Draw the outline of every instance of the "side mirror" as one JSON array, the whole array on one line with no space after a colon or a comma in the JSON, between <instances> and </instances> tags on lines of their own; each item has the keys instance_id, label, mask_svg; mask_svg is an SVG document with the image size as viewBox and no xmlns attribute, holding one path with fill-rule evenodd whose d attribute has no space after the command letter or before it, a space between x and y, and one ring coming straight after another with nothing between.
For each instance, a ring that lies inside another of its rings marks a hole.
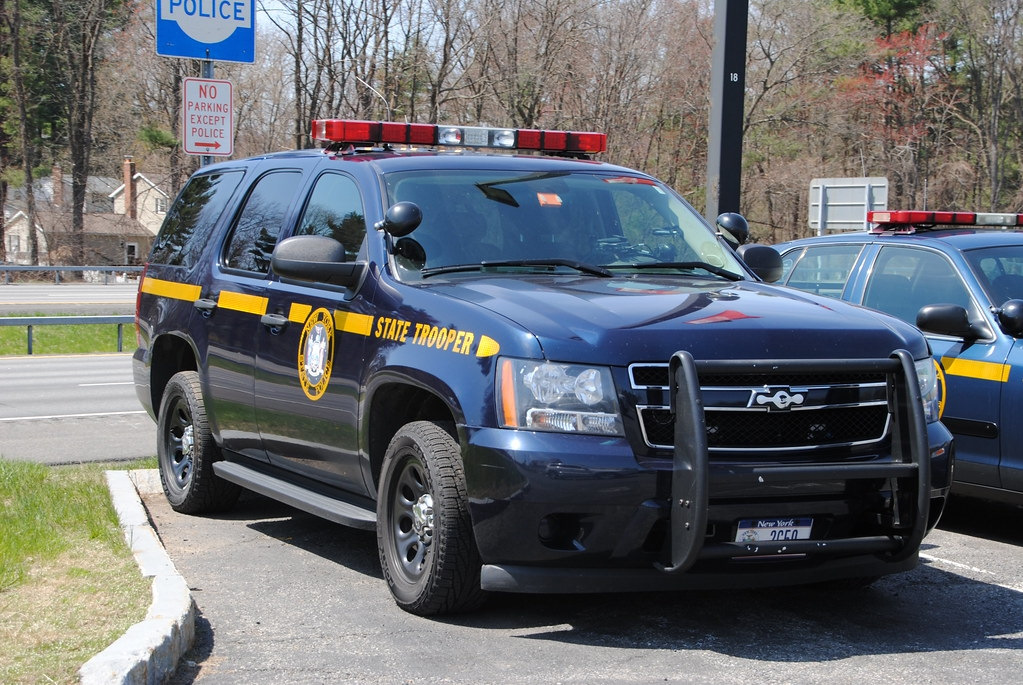
<instances>
[{"instance_id":1,"label":"side mirror","mask_svg":"<svg viewBox=\"0 0 1023 685\"><path fill-rule=\"evenodd\" d=\"M412 202L404 201L393 205L386 211L384 219L376 224L374 228L383 230L392 237L399 238L409 235L421 224L423 216L419 206Z\"/></svg>"},{"instance_id":2,"label":"side mirror","mask_svg":"<svg viewBox=\"0 0 1023 685\"><path fill-rule=\"evenodd\" d=\"M916 318L916 326L923 331L931 333L960 337L969 342L981 338L984 333L971 323L966 309L960 305L948 304L931 304L923 306L918 312Z\"/></svg>"},{"instance_id":3,"label":"side mirror","mask_svg":"<svg viewBox=\"0 0 1023 685\"><path fill-rule=\"evenodd\" d=\"M997 311L998 320L1005 333L1013 337L1018 338L1023 337L1023 300L1015 299L1010 299L1005 302Z\"/></svg>"},{"instance_id":4,"label":"side mirror","mask_svg":"<svg viewBox=\"0 0 1023 685\"><path fill-rule=\"evenodd\" d=\"M316 235L291 236L280 242L276 247L271 258L271 264L273 271L283 278L351 287L358 283L364 271L364 264L356 262L346 262L346 255L343 245L332 238Z\"/></svg>"},{"instance_id":5,"label":"side mirror","mask_svg":"<svg viewBox=\"0 0 1023 685\"><path fill-rule=\"evenodd\" d=\"M716 220L716 224L722 236L734 247L745 244L749 239L750 232L747 220L740 214L732 212L727 212L719 215Z\"/></svg>"},{"instance_id":6,"label":"side mirror","mask_svg":"<svg viewBox=\"0 0 1023 685\"><path fill-rule=\"evenodd\" d=\"M783 271L783 264L781 256L773 247L756 244L741 245L737 251L738 255L755 274L765 282L774 283L781 278Z\"/></svg>"}]
</instances>

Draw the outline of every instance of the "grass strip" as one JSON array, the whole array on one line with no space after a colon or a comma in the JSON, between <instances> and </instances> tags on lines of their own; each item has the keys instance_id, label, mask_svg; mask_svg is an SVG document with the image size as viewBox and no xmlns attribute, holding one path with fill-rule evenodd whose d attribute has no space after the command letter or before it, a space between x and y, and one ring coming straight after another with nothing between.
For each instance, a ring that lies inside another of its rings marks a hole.
<instances>
[{"instance_id":1,"label":"grass strip","mask_svg":"<svg viewBox=\"0 0 1023 685\"><path fill-rule=\"evenodd\" d=\"M121 532L103 473L110 468L155 468L155 461L50 467L30 462L0 460L0 646L0 683L76 682L78 668L143 618L151 601L150 581L142 577Z\"/></svg>"},{"instance_id":2,"label":"grass strip","mask_svg":"<svg viewBox=\"0 0 1023 685\"><path fill-rule=\"evenodd\" d=\"M33 354L84 354L117 352L117 324L70 324L68 325L38 325L33 327ZM0 356L15 356L26 355L28 351L27 338L27 330L25 326L0 326ZM132 325L124 325L122 331L124 351L133 349L135 344L134 329ZM40 314L28 315L13 315L14 316L45 316Z\"/></svg>"}]
</instances>

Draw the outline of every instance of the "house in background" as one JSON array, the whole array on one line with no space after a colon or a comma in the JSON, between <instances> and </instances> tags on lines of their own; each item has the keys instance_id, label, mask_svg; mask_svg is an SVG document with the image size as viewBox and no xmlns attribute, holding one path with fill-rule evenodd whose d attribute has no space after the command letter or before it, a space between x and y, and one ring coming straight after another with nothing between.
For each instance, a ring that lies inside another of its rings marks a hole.
<instances>
[{"instance_id":1,"label":"house in background","mask_svg":"<svg viewBox=\"0 0 1023 685\"><path fill-rule=\"evenodd\" d=\"M122 183L107 177L90 177L87 186L83 233L85 264L93 266L136 265L144 261L167 210L169 196L143 175L137 172L133 160L127 156L124 161ZM59 166L55 166L51 177L40 180L37 189L36 233L38 244L38 260L40 265L56 265L69 263L71 235L70 179L65 178ZM5 234L8 261L17 264L30 264L28 219L23 207L14 211L7 220Z\"/></svg>"},{"instance_id":2,"label":"house in background","mask_svg":"<svg viewBox=\"0 0 1023 685\"><path fill-rule=\"evenodd\" d=\"M131 157L124 157L124 181L107 196L112 202L113 214L130 215L139 221L153 236L157 234L168 210L171 197L143 174L137 172Z\"/></svg>"}]
</instances>

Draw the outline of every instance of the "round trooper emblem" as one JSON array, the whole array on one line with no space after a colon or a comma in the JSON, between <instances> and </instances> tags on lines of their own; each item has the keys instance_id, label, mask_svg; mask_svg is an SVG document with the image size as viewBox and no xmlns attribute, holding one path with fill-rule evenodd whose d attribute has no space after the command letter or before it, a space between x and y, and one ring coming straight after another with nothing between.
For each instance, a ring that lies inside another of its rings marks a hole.
<instances>
[{"instance_id":1,"label":"round trooper emblem","mask_svg":"<svg viewBox=\"0 0 1023 685\"><path fill-rule=\"evenodd\" d=\"M298 362L299 379L305 394L311 400L318 400L326 390L329 381L332 368L334 328L332 315L328 310L321 308L312 312L305 322L299 343Z\"/></svg>"}]
</instances>

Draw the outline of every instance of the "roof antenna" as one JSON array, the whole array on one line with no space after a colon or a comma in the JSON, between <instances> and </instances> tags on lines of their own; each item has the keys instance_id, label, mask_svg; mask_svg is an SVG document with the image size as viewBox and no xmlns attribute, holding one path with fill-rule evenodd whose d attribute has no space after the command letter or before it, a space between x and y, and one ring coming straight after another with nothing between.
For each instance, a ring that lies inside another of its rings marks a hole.
<instances>
[{"instance_id":1,"label":"roof antenna","mask_svg":"<svg viewBox=\"0 0 1023 685\"><path fill-rule=\"evenodd\" d=\"M352 77L367 88L381 99L384 103L386 114L386 121L393 121L392 111L386 98L376 89L364 80L353 73Z\"/></svg>"}]
</instances>

